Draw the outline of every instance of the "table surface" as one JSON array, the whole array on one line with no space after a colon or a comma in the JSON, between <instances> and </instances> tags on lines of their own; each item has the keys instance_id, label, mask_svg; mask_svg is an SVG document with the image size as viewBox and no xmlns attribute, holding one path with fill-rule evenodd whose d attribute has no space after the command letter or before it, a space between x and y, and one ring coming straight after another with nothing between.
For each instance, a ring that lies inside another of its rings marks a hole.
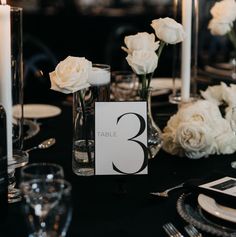
<instances>
[{"instance_id":1,"label":"table surface","mask_svg":"<svg viewBox=\"0 0 236 237\"><path fill-rule=\"evenodd\" d=\"M170 155L161 150L154 159L149 160L148 175L130 176L102 176L84 177L76 176L73 172L71 167L72 127L72 107L61 103L62 113L56 117L40 120L39 119L41 131L34 137L25 141L25 149L40 142L45 139L51 137L55 137L57 142L54 146L46 150L35 150L30 153L29 162L51 162L59 164L63 166L65 173L65 178L72 183L73 218L68 231L67 237L93 237L97 236L108 237L156 236L166 236L161 226L170 221L176 224L181 231L186 223L179 215L176 210L176 202L178 198L185 190L181 189L172 192L168 198L154 198L150 196L150 192L163 190L170 187L192 178L200 178L213 171L223 172L229 175L236 176L236 170L232 169L230 165L231 161L236 160L236 155L217 155L195 160ZM0 234L1 237L23 237L27 236L27 230L22 209L22 203L9 204L8 217L4 226L4 230ZM153 111L154 118L162 128L171 114L170 108L176 109L176 107L163 104L163 106L158 105ZM19 168L16 173L17 178L19 181ZM203 236L211 236L207 234Z\"/></svg>"}]
</instances>

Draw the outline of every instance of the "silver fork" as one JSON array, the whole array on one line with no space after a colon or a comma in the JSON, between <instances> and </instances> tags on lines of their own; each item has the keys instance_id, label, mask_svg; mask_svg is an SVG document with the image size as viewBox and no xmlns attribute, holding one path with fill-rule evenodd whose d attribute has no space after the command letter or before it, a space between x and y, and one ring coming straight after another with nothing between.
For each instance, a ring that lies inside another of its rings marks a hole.
<instances>
[{"instance_id":1,"label":"silver fork","mask_svg":"<svg viewBox=\"0 0 236 237\"><path fill-rule=\"evenodd\" d=\"M185 231L187 232L190 237L202 237L202 234L192 225L188 225L184 227Z\"/></svg>"},{"instance_id":2,"label":"silver fork","mask_svg":"<svg viewBox=\"0 0 236 237\"><path fill-rule=\"evenodd\" d=\"M169 223L164 224L163 227L163 228L167 234L171 237L184 237L176 228L173 224L169 222Z\"/></svg>"},{"instance_id":3,"label":"silver fork","mask_svg":"<svg viewBox=\"0 0 236 237\"><path fill-rule=\"evenodd\" d=\"M173 187L167 189L161 192L151 192L150 194L152 195L164 197L168 197L169 192L173 190L178 188L183 187L184 183L185 182L182 183L177 185Z\"/></svg>"}]
</instances>

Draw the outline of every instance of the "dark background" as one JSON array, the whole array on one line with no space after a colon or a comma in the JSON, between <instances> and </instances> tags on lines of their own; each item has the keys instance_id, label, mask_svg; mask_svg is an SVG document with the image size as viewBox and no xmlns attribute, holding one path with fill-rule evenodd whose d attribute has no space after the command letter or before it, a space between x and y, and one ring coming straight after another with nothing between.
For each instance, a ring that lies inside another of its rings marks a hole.
<instances>
[{"instance_id":1,"label":"dark background","mask_svg":"<svg viewBox=\"0 0 236 237\"><path fill-rule=\"evenodd\" d=\"M24 69L25 99L26 104L30 96L31 101L42 102L58 99L62 99L63 95L47 90L50 86L49 76L49 72L53 71L57 63L65 58L69 55L74 56L85 57L94 63L105 63L111 65L111 71L115 70L130 69L125 59L126 53L121 50L125 36L145 31L151 33L155 33L150 25L151 21L160 17L172 17L181 23L181 11L180 0L176 17L174 11L174 0L67 0L9 0L8 2L13 6L18 6L23 7ZM198 65L200 68L212 61L226 62L229 58L229 52L232 47L226 37L213 37L208 30L207 26L210 19L210 9L215 2L214 0L207 0L203 1L199 1L199 29ZM173 73L173 50L179 51L181 44L174 46L169 44L164 50L159 61L159 65L155 72L155 77L171 77ZM180 69L178 57L175 74L177 74ZM43 99L40 93L46 88Z\"/></svg>"}]
</instances>

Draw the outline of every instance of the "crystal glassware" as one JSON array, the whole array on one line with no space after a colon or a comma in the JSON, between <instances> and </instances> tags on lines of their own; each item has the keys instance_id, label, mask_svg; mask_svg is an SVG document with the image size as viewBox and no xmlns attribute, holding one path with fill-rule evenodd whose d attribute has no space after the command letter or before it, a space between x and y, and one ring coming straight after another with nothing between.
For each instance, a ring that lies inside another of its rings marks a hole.
<instances>
[{"instance_id":1,"label":"crystal glassware","mask_svg":"<svg viewBox=\"0 0 236 237\"><path fill-rule=\"evenodd\" d=\"M22 168L20 174L20 178L21 182L22 182L33 179L41 179L48 180L59 179L63 179L64 177L64 173L63 169L60 165L53 163L31 163L33 164L29 164Z\"/></svg>"},{"instance_id":2,"label":"crystal glassware","mask_svg":"<svg viewBox=\"0 0 236 237\"><path fill-rule=\"evenodd\" d=\"M92 72L90 74L89 78L89 82L91 86L73 93L73 137L72 160L72 167L73 171L76 175L85 176L89 176L94 175L94 168L95 162L94 158L95 146L95 102L102 102L109 101L110 97L110 66L103 64L93 64Z\"/></svg>"},{"instance_id":3,"label":"crystal glassware","mask_svg":"<svg viewBox=\"0 0 236 237\"><path fill-rule=\"evenodd\" d=\"M29 230L29 236L34 237L62 237L66 236L67 231L72 217L71 194L71 184L67 181L63 179L36 179L24 180L21 184L21 189L24 196L25 201L24 210Z\"/></svg>"}]
</instances>

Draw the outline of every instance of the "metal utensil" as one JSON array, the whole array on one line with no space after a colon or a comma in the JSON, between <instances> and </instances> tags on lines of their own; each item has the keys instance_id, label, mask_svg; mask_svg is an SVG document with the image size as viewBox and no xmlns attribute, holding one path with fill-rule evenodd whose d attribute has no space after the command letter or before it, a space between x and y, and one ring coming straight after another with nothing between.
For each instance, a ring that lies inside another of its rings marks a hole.
<instances>
[{"instance_id":1,"label":"metal utensil","mask_svg":"<svg viewBox=\"0 0 236 237\"><path fill-rule=\"evenodd\" d=\"M169 223L164 224L163 227L163 228L167 234L171 237L184 237L177 229L173 224L169 222Z\"/></svg>"},{"instance_id":2,"label":"metal utensil","mask_svg":"<svg viewBox=\"0 0 236 237\"><path fill-rule=\"evenodd\" d=\"M169 192L175 189L183 187L185 183L184 182L182 183L177 185L173 187L172 187L160 192L151 192L150 194L152 195L164 197L168 197Z\"/></svg>"},{"instance_id":3,"label":"metal utensil","mask_svg":"<svg viewBox=\"0 0 236 237\"><path fill-rule=\"evenodd\" d=\"M192 225L188 225L184 227L185 231L187 232L190 237L202 237L202 234Z\"/></svg>"},{"instance_id":4,"label":"metal utensil","mask_svg":"<svg viewBox=\"0 0 236 237\"><path fill-rule=\"evenodd\" d=\"M56 139L54 138L51 138L47 139L42 142L36 146L33 147L26 150L26 152L29 152L36 149L46 149L50 147L56 143Z\"/></svg>"}]
</instances>

